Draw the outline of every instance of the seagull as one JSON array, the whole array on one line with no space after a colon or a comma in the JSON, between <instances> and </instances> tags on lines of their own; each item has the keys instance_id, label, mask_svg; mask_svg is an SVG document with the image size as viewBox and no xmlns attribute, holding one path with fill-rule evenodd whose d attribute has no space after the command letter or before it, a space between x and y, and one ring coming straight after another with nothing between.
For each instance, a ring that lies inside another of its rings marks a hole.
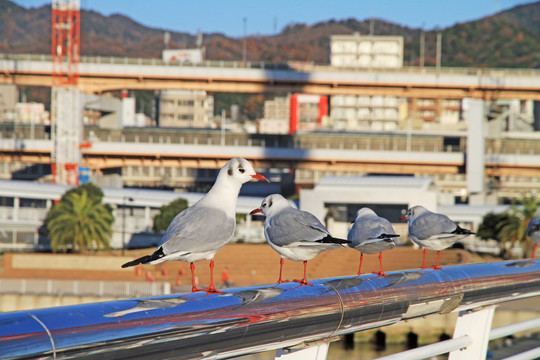
<instances>
[{"instance_id":1,"label":"seagull","mask_svg":"<svg viewBox=\"0 0 540 360\"><path fill-rule=\"evenodd\" d=\"M380 270L377 274L380 276L386 276L382 267L382 251L394 248L396 245L394 238L399 236L395 232L391 224L387 219L377 216L372 209L364 207L357 211L356 218L347 238L351 243L347 245L361 252L358 275L362 274L361 270L364 253L371 254L379 253L379 260Z\"/></svg>"},{"instance_id":2,"label":"seagull","mask_svg":"<svg viewBox=\"0 0 540 360\"><path fill-rule=\"evenodd\" d=\"M540 243L540 215L538 215L530 220L526 231L526 235L534 242L534 246L531 259L534 259L537 248Z\"/></svg>"},{"instance_id":3,"label":"seagull","mask_svg":"<svg viewBox=\"0 0 540 360\"><path fill-rule=\"evenodd\" d=\"M124 264L122 268L143 264L156 264L166 261L175 260L189 262L192 275L192 292L199 291L205 291L209 293L221 292L213 286L213 275L214 263L213 258L217 251L232 239L236 223L236 205L240 189L243 184L253 179L268 181L265 177L255 172L251 164L243 158L232 158L221 169L214 184L207 194L192 206L179 213L170 223L155 252ZM210 259L210 286L205 289L198 289L195 285L195 269L194 262Z\"/></svg>"},{"instance_id":4,"label":"seagull","mask_svg":"<svg viewBox=\"0 0 540 360\"><path fill-rule=\"evenodd\" d=\"M437 251L437 260L436 264L433 268L436 270L442 269L439 265L439 259L440 251L451 246L456 242L470 235L475 233L467 229L462 228L445 215L432 212L421 206L414 206L408 210L408 215L400 218L408 221L408 231L411 238L415 243L424 248L423 253L423 262L422 269L426 268L425 262L426 254L426 250Z\"/></svg>"},{"instance_id":5,"label":"seagull","mask_svg":"<svg viewBox=\"0 0 540 360\"><path fill-rule=\"evenodd\" d=\"M306 276L307 261L312 259L320 253L326 250L338 248L349 241L332 237L328 231L314 215L308 212L299 210L291 206L288 200L278 194L273 194L265 198L261 203L261 207L253 210L250 214L263 213L266 217L264 225L264 230L265 236L270 246L281 255L280 264L280 272L278 284L285 282L282 278L283 263L285 258L295 261L303 261L304 265L304 276L303 280L294 280L302 285L313 285L307 281Z\"/></svg>"}]
</instances>

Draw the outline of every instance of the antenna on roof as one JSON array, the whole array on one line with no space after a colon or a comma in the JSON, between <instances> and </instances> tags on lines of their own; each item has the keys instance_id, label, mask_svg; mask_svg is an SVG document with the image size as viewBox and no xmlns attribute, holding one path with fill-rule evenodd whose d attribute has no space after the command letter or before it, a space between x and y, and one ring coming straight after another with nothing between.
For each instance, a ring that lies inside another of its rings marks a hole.
<instances>
[{"instance_id":1,"label":"antenna on roof","mask_svg":"<svg viewBox=\"0 0 540 360\"><path fill-rule=\"evenodd\" d=\"M203 37L202 32L198 29L196 41L196 47L200 49L202 46Z\"/></svg>"},{"instance_id":2,"label":"antenna on roof","mask_svg":"<svg viewBox=\"0 0 540 360\"><path fill-rule=\"evenodd\" d=\"M169 49L170 35L171 34L167 31L165 31L163 37L164 45L165 49Z\"/></svg>"}]
</instances>

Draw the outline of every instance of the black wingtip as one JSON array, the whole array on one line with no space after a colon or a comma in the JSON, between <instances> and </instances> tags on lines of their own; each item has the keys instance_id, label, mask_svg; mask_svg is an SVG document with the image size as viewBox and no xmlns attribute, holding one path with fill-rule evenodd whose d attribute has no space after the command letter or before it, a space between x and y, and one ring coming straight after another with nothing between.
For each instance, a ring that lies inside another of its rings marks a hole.
<instances>
[{"instance_id":1,"label":"black wingtip","mask_svg":"<svg viewBox=\"0 0 540 360\"><path fill-rule=\"evenodd\" d=\"M123 268L125 268L137 265L146 263L150 261L151 256L150 255L146 255L142 257L131 261L126 263L121 266Z\"/></svg>"},{"instance_id":2,"label":"black wingtip","mask_svg":"<svg viewBox=\"0 0 540 360\"><path fill-rule=\"evenodd\" d=\"M476 234L476 233L468 229L460 228L462 227L457 226L453 233L463 235L471 235Z\"/></svg>"},{"instance_id":3,"label":"black wingtip","mask_svg":"<svg viewBox=\"0 0 540 360\"><path fill-rule=\"evenodd\" d=\"M329 235L324 238L316 241L316 242L323 243L343 244L347 244L352 242L351 241L337 238L332 237L332 236Z\"/></svg>"},{"instance_id":4,"label":"black wingtip","mask_svg":"<svg viewBox=\"0 0 540 360\"><path fill-rule=\"evenodd\" d=\"M389 238L393 238L401 236L398 234L386 234L384 233L379 236L380 239Z\"/></svg>"},{"instance_id":5,"label":"black wingtip","mask_svg":"<svg viewBox=\"0 0 540 360\"><path fill-rule=\"evenodd\" d=\"M126 263L120 267L125 268L141 264L145 264L163 257L165 255L161 247L160 248L150 255L146 255L139 258Z\"/></svg>"}]
</instances>

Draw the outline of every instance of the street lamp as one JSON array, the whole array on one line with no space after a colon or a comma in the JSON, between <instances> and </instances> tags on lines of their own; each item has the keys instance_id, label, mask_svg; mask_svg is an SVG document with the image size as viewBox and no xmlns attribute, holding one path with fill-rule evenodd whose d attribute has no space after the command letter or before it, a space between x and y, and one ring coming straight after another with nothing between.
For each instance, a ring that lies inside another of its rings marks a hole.
<instances>
[{"instance_id":1,"label":"street lamp","mask_svg":"<svg viewBox=\"0 0 540 360\"><path fill-rule=\"evenodd\" d=\"M124 196L123 199L122 224L122 255L126 254L125 253L126 244L125 240L126 230L126 201L130 201L131 202L135 200L132 197Z\"/></svg>"}]
</instances>

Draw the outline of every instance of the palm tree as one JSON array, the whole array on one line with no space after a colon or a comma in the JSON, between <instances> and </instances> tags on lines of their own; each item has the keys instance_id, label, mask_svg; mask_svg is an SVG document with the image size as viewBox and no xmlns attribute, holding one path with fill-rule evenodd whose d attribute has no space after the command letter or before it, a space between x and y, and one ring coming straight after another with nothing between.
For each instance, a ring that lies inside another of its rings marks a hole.
<instances>
[{"instance_id":1,"label":"palm tree","mask_svg":"<svg viewBox=\"0 0 540 360\"><path fill-rule=\"evenodd\" d=\"M531 218L537 216L539 204L537 198L533 195L529 196L523 196L512 205L508 211L508 217L502 219L502 221L496 225L500 242L501 255L505 256L507 244L510 244L510 250L516 243L522 243L524 250L524 256L528 256L528 254L532 248L531 240L526 237L526 229ZM522 206L517 207L516 203L520 204Z\"/></svg>"},{"instance_id":2,"label":"palm tree","mask_svg":"<svg viewBox=\"0 0 540 360\"><path fill-rule=\"evenodd\" d=\"M114 218L108 207L101 202L101 198L97 196L90 196L87 190L79 192L71 192L66 194L59 203L52 208L47 218L46 226L53 251L66 250L70 248L77 252L84 252L98 248L109 248L109 239L112 233L112 225Z\"/></svg>"}]
</instances>

